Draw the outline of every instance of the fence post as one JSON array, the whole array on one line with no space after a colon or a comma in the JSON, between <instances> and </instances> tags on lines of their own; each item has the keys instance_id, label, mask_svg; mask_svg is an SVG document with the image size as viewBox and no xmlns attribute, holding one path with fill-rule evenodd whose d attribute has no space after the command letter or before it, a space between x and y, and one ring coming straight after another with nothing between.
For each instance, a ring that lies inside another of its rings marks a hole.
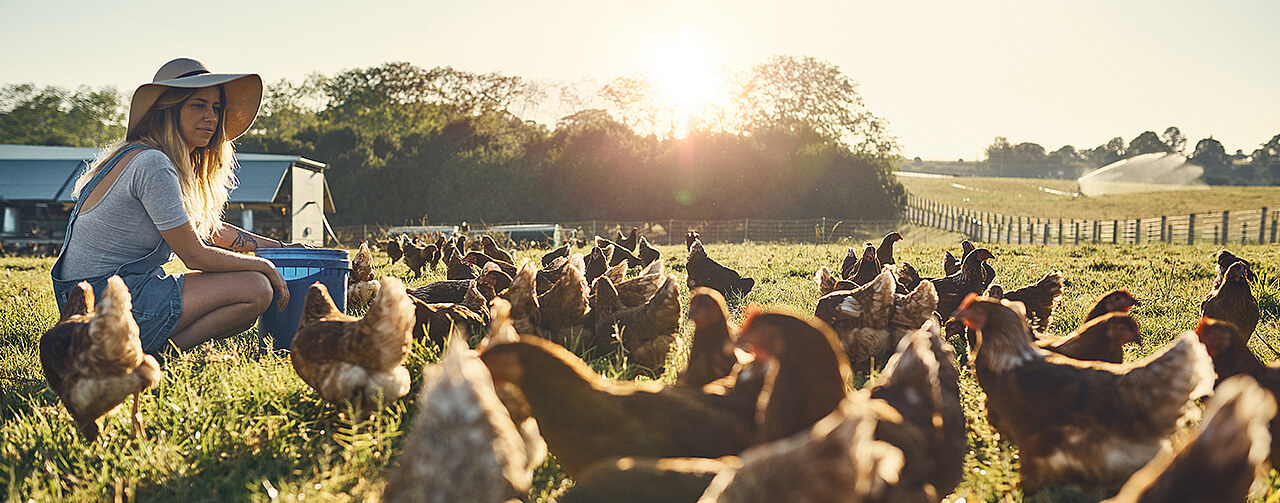
<instances>
[{"instance_id":1,"label":"fence post","mask_svg":"<svg viewBox=\"0 0 1280 503\"><path fill-rule=\"evenodd\" d=\"M1161 216L1161 239L1160 237L1162 243L1168 243L1172 241L1172 236L1167 234L1166 235L1167 225L1167 216Z\"/></svg>"},{"instance_id":2,"label":"fence post","mask_svg":"<svg viewBox=\"0 0 1280 503\"><path fill-rule=\"evenodd\" d=\"M1258 243L1261 244L1265 243L1265 232L1267 212L1268 208L1264 205L1261 209Z\"/></svg>"},{"instance_id":3,"label":"fence post","mask_svg":"<svg viewBox=\"0 0 1280 503\"><path fill-rule=\"evenodd\" d=\"M746 243L748 239L749 227L749 219L744 219L744 236L743 243Z\"/></svg>"},{"instance_id":4,"label":"fence post","mask_svg":"<svg viewBox=\"0 0 1280 503\"><path fill-rule=\"evenodd\" d=\"M1058 227L1058 245L1063 245L1063 223L1061 218L1059 218Z\"/></svg>"},{"instance_id":5,"label":"fence post","mask_svg":"<svg viewBox=\"0 0 1280 503\"><path fill-rule=\"evenodd\" d=\"M1118 233L1119 235L1118 226L1119 220L1113 220L1113 235L1112 244L1118 244Z\"/></svg>"},{"instance_id":6,"label":"fence post","mask_svg":"<svg viewBox=\"0 0 1280 503\"><path fill-rule=\"evenodd\" d=\"M1247 244L1248 234L1248 222L1242 222L1242 228L1241 245Z\"/></svg>"},{"instance_id":7,"label":"fence post","mask_svg":"<svg viewBox=\"0 0 1280 503\"><path fill-rule=\"evenodd\" d=\"M1079 246L1080 240L1080 223L1072 219L1073 231L1073 236L1074 244Z\"/></svg>"},{"instance_id":8,"label":"fence post","mask_svg":"<svg viewBox=\"0 0 1280 503\"><path fill-rule=\"evenodd\" d=\"M1135 220L1134 240L1134 244L1141 244L1141 224L1142 220L1139 218Z\"/></svg>"},{"instance_id":9,"label":"fence post","mask_svg":"<svg viewBox=\"0 0 1280 503\"><path fill-rule=\"evenodd\" d=\"M1229 211L1222 211L1222 228L1221 241L1218 242L1223 245L1227 244L1228 239L1229 217Z\"/></svg>"},{"instance_id":10,"label":"fence post","mask_svg":"<svg viewBox=\"0 0 1280 503\"><path fill-rule=\"evenodd\" d=\"M1195 214L1189 214L1188 225L1188 245L1194 245L1195 235Z\"/></svg>"},{"instance_id":11,"label":"fence post","mask_svg":"<svg viewBox=\"0 0 1280 503\"><path fill-rule=\"evenodd\" d=\"M1023 217L1019 216L1018 219L1018 244L1023 244Z\"/></svg>"},{"instance_id":12,"label":"fence post","mask_svg":"<svg viewBox=\"0 0 1280 503\"><path fill-rule=\"evenodd\" d=\"M1039 224L1039 219L1037 219L1036 224L1032 225L1030 222L1030 218L1028 216L1029 236L1029 243L1034 244L1036 240L1035 236L1036 228Z\"/></svg>"},{"instance_id":13,"label":"fence post","mask_svg":"<svg viewBox=\"0 0 1280 503\"><path fill-rule=\"evenodd\" d=\"M1278 221L1277 217L1273 216L1272 221L1271 229L1269 242L1275 244L1277 237L1277 225Z\"/></svg>"}]
</instances>

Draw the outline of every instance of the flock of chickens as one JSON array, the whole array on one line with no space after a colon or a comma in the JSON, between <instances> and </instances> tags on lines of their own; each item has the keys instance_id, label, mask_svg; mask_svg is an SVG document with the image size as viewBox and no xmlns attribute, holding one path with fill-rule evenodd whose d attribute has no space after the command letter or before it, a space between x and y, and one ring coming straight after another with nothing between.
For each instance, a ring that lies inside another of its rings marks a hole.
<instances>
[{"instance_id":1,"label":"flock of chickens","mask_svg":"<svg viewBox=\"0 0 1280 503\"><path fill-rule=\"evenodd\" d=\"M1123 289L1102 296L1077 330L1058 338L1047 333L1064 278L1055 271L1032 285L1007 291L995 281L991 251L968 244L959 260L947 253L947 276L922 279L911 264L893 259L894 231L879 244L849 249L837 279L826 266L814 274L821 296L812 314L747 305L742 325L731 324L726 299L748 295L755 282L709 258L696 231L686 235L687 311L659 253L633 228L630 235L597 240L585 256L565 245L543 256L540 266L516 260L486 235L469 251L465 236L425 243L402 236L380 243L393 262L402 259L416 275L443 262L447 279L410 290L396 277L374 278L372 251L363 243L353 260L348 302L369 307L361 319L338 311L323 284L311 285L289 356L296 371L320 396L360 420L409 393L412 382L403 364L415 338L445 347L443 359L424 370L414 423L384 492L386 501L505 501L527 497L534 470L550 452L575 483L559 501L775 501L938 502L959 484L968 447L959 373L968 365L982 388L989 422L1019 450L1021 489L1027 496L1060 485L1114 495L1110 501L1243 501L1269 454L1278 462L1276 405L1270 394L1280 388L1280 368L1264 366L1246 345L1260 318L1249 263L1223 250L1217 256L1219 274L1203 304L1200 325L1145 359L1125 363L1123 345L1140 341L1136 323L1128 310L1139 302ZM159 364L141 350L124 283L113 277L96 306L87 284L74 291L60 322L41 338L41 359L46 377L88 440L96 438L104 415L134 395L133 425L141 435L136 397L162 379ZM619 353L644 376L662 376L684 313L695 326L685 366L671 384L605 379L583 362ZM1203 413L1198 427L1178 451L1171 448L1170 435ZM853 375L884 366L864 389L852 389ZM948 339L969 346L958 357ZM1203 412L1196 400L1210 395Z\"/></svg>"}]
</instances>

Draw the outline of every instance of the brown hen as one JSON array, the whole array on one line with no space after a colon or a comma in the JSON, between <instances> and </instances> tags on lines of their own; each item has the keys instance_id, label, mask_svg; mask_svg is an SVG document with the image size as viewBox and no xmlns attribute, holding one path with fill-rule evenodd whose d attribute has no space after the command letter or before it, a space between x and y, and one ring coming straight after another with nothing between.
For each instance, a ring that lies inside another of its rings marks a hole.
<instances>
[{"instance_id":1,"label":"brown hen","mask_svg":"<svg viewBox=\"0 0 1280 503\"><path fill-rule=\"evenodd\" d=\"M1044 333L1049 331L1052 323L1052 315L1057 299L1061 296L1064 280L1060 270L1046 274L1039 282L1004 293L1004 298L1011 301L1022 302L1025 307L1031 327L1036 333Z\"/></svg>"},{"instance_id":2,"label":"brown hen","mask_svg":"<svg viewBox=\"0 0 1280 503\"><path fill-rule=\"evenodd\" d=\"M1047 352L1033 346L1021 304L971 295L955 315L978 334L974 374L986 395L989 423L1019 448L1022 488L1029 495L1051 484L1076 485L1088 489L1116 487L1153 458L1164 445L1180 421L1196 410L1194 400L1210 393L1214 376L1212 362L1203 345L1190 332L1149 357L1135 363L1122 365L1099 362L1085 362Z\"/></svg>"},{"instance_id":3,"label":"brown hen","mask_svg":"<svg viewBox=\"0 0 1280 503\"><path fill-rule=\"evenodd\" d=\"M687 286L691 289L701 286L712 288L722 293L726 298L733 297L741 298L746 296L754 286L755 280L749 277L743 277L736 271L720 264L708 256L700 240L694 239L691 245L686 263L687 281Z\"/></svg>"},{"instance_id":4,"label":"brown hen","mask_svg":"<svg viewBox=\"0 0 1280 503\"><path fill-rule=\"evenodd\" d=\"M134 403L130 418L136 435L144 434L138 415L141 391L157 387L162 377L159 365L153 356L143 353L137 325L131 313L131 295L121 277L111 276L95 309L94 293L88 282L81 282L70 291L60 321L42 336L39 347L42 370L50 387L61 399L86 441L96 441L102 426L102 418L133 395Z\"/></svg>"},{"instance_id":5,"label":"brown hen","mask_svg":"<svg viewBox=\"0 0 1280 503\"><path fill-rule=\"evenodd\" d=\"M890 271L886 270L866 284L853 290L838 290L819 298L814 315L833 329L847 354L850 363L858 372L869 370L873 361L883 363L896 345L896 341L890 341L890 323L894 310L896 284Z\"/></svg>"},{"instance_id":6,"label":"brown hen","mask_svg":"<svg viewBox=\"0 0 1280 503\"><path fill-rule=\"evenodd\" d=\"M356 419L366 418L381 405L385 405L405 395L409 389L409 374L402 365L408 353L416 312L402 282L391 276L382 280L379 294L371 304L366 315L361 320L345 314L337 309L323 284L318 282L308 289L298 330L291 344L291 361L298 375L327 401L336 404L350 402Z\"/></svg>"},{"instance_id":7,"label":"brown hen","mask_svg":"<svg viewBox=\"0 0 1280 503\"><path fill-rule=\"evenodd\" d=\"M1078 360L1107 362L1119 364L1124 362L1124 345L1130 343L1141 344L1141 338L1137 323L1130 315L1123 313L1108 313L1100 317L1094 318L1078 328L1071 334L1057 338L1036 340L1036 345L1043 349Z\"/></svg>"},{"instance_id":8,"label":"brown hen","mask_svg":"<svg viewBox=\"0 0 1280 503\"><path fill-rule=\"evenodd\" d=\"M1116 496L1105 501L1112 503L1216 503L1249 501L1251 485L1268 471L1263 462L1272 439L1266 427L1276 414L1276 404L1273 396L1248 377L1240 376L1223 383L1207 403L1205 417L1194 436L1176 453L1166 450L1133 475Z\"/></svg>"},{"instance_id":9,"label":"brown hen","mask_svg":"<svg viewBox=\"0 0 1280 503\"><path fill-rule=\"evenodd\" d=\"M631 456L667 457L716 457L739 452L748 445L755 430L750 414L732 413L708 404L704 395L692 390L665 387L659 383L610 382L592 371L582 360L559 345L538 337L525 335L517 342L491 345L480 355L497 384L511 383L529 407L551 452L568 475L575 477L592 463L604 459Z\"/></svg>"},{"instance_id":10,"label":"brown hen","mask_svg":"<svg viewBox=\"0 0 1280 503\"><path fill-rule=\"evenodd\" d=\"M1227 321L1237 326L1246 340L1255 332L1260 316L1259 306L1248 282L1248 266L1241 260L1228 267L1221 285L1210 292L1201 304L1203 316Z\"/></svg>"},{"instance_id":11,"label":"brown hen","mask_svg":"<svg viewBox=\"0 0 1280 503\"><path fill-rule=\"evenodd\" d=\"M728 308L722 295L713 289L705 288L696 288L691 293L688 310L688 317L695 325L691 340L691 344L686 369L676 378L675 385L699 389L708 384L729 375L738 361L733 352L732 346L737 342L737 328L728 321Z\"/></svg>"},{"instance_id":12,"label":"brown hen","mask_svg":"<svg viewBox=\"0 0 1280 503\"><path fill-rule=\"evenodd\" d=\"M680 298L675 276L668 276L663 284L648 302L639 306L619 309L607 318L597 318L595 324L616 327L618 338L626 351L630 362L638 367L641 374L656 377L664 373L667 356L678 332L681 313Z\"/></svg>"}]
</instances>

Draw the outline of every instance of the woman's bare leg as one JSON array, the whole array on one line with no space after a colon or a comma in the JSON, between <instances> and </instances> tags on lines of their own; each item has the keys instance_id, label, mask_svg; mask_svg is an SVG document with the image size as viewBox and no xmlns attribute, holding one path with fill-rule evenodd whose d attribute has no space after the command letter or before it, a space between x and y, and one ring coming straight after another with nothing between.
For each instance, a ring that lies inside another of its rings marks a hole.
<instances>
[{"instance_id":1,"label":"woman's bare leg","mask_svg":"<svg viewBox=\"0 0 1280 503\"><path fill-rule=\"evenodd\" d=\"M231 272L191 272L184 275L182 314L170 339L180 349L188 349L212 339L228 337L239 333L251 326L255 319L267 309L274 293L269 282L263 274L253 271Z\"/></svg>"}]
</instances>

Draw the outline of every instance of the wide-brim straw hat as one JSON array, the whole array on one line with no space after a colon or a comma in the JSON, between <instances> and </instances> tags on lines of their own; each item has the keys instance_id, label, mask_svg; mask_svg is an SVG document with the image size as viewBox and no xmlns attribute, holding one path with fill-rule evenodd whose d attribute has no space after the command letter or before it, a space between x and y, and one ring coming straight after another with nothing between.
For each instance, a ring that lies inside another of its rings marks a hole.
<instances>
[{"instance_id":1,"label":"wide-brim straw hat","mask_svg":"<svg viewBox=\"0 0 1280 503\"><path fill-rule=\"evenodd\" d=\"M258 74L213 74L198 60L187 58L179 58L170 61L159 69L151 82L138 87L132 98L129 114L127 138L133 138L145 114L168 88L203 88L222 84L225 92L223 127L227 141L233 140L247 131L254 121L260 108L263 92L262 80Z\"/></svg>"}]
</instances>

